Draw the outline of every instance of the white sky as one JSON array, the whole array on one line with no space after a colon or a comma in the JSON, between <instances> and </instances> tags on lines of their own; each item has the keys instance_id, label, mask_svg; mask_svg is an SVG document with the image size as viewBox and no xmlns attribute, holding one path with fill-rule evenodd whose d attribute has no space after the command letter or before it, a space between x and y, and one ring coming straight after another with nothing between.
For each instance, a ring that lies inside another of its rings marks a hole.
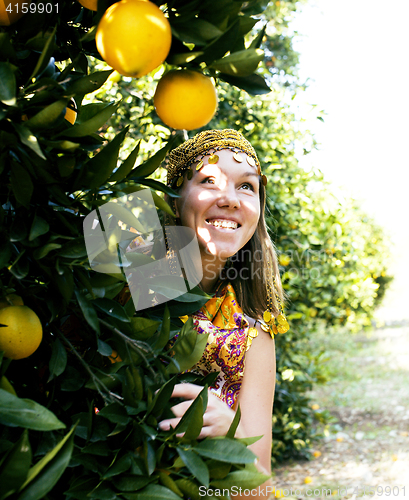
<instances>
[{"instance_id":1,"label":"white sky","mask_svg":"<svg viewBox=\"0 0 409 500\"><path fill-rule=\"evenodd\" d=\"M391 3L378 0L309 0L290 26L300 34L294 47L301 53L300 74L303 80L311 78L309 89L298 102L306 114L308 108L301 101L316 104L326 112L325 123L315 120L310 126L321 145L320 150L304 157L305 166L314 165L322 171L327 179L345 188L354 197L361 200L365 210L390 232L395 244L392 272L396 275L395 283L386 298L385 305L378 315L381 319L390 320L409 319L409 268L407 260L409 253L409 161L407 151L409 143L409 87L408 83L409 41L409 0L397 0Z\"/></svg>"}]
</instances>

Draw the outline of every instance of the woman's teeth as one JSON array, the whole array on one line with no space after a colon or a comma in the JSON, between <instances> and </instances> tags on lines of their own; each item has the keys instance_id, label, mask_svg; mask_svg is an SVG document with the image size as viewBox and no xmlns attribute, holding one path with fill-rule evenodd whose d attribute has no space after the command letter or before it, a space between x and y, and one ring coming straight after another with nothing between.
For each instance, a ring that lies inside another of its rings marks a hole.
<instances>
[{"instance_id":1,"label":"woman's teeth","mask_svg":"<svg viewBox=\"0 0 409 500\"><path fill-rule=\"evenodd\" d=\"M238 223L233 221L227 220L207 220L206 222L216 227L231 229L237 229L238 225Z\"/></svg>"}]
</instances>

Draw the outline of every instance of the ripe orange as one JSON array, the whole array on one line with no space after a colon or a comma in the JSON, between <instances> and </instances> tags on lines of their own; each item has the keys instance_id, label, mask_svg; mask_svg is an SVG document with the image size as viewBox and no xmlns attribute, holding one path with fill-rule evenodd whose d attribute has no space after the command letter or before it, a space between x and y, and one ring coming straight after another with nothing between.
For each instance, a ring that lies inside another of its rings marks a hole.
<instances>
[{"instance_id":1,"label":"ripe orange","mask_svg":"<svg viewBox=\"0 0 409 500\"><path fill-rule=\"evenodd\" d=\"M20 19L23 15L22 8L22 4L27 3L29 6L30 0L0 0L0 26L8 26L14 23Z\"/></svg>"},{"instance_id":2,"label":"ripe orange","mask_svg":"<svg viewBox=\"0 0 409 500\"><path fill-rule=\"evenodd\" d=\"M93 11L97 11L97 6L98 0L78 0L81 5L86 8Z\"/></svg>"},{"instance_id":3,"label":"ripe orange","mask_svg":"<svg viewBox=\"0 0 409 500\"><path fill-rule=\"evenodd\" d=\"M97 29L96 38L97 49L105 61L122 75L138 78L149 73L165 60L170 50L172 36L169 22L160 9L154 3L144 0L121 0L108 8L101 19Z\"/></svg>"},{"instance_id":4,"label":"ripe orange","mask_svg":"<svg viewBox=\"0 0 409 500\"><path fill-rule=\"evenodd\" d=\"M34 353L41 343L42 337L42 326L38 317L34 311L26 306L11 306L0 310L0 325L5 325L0 327L0 350L4 351L6 357L13 359L20 359L25 358Z\"/></svg>"},{"instance_id":5,"label":"ripe orange","mask_svg":"<svg viewBox=\"0 0 409 500\"><path fill-rule=\"evenodd\" d=\"M73 125L74 125L75 122L77 117L77 106L75 101L72 97L67 107L66 108L64 117L67 121Z\"/></svg>"},{"instance_id":6,"label":"ripe orange","mask_svg":"<svg viewBox=\"0 0 409 500\"><path fill-rule=\"evenodd\" d=\"M291 261L291 257L289 255L281 254L279 257L279 261L280 265L285 266L287 266Z\"/></svg>"},{"instance_id":7,"label":"ripe orange","mask_svg":"<svg viewBox=\"0 0 409 500\"><path fill-rule=\"evenodd\" d=\"M154 97L154 103L157 114L166 125L175 129L193 130L205 126L211 119L216 111L218 102L216 89L211 79L203 74L196 71L182 69L180 70L172 70L165 74L160 80L157 86Z\"/></svg>"}]
</instances>

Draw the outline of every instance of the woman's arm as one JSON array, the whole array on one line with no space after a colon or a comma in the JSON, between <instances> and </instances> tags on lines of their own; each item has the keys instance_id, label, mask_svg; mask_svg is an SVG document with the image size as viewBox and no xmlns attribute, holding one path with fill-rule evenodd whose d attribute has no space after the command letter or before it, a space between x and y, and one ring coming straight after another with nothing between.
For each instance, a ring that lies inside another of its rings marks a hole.
<instances>
[{"instance_id":1,"label":"woman's arm","mask_svg":"<svg viewBox=\"0 0 409 500\"><path fill-rule=\"evenodd\" d=\"M260 440L248 447L259 457L260 464L270 475L271 471L272 422L272 414L275 386L276 364L274 340L270 337L269 333L264 332L257 323L258 336L254 339L250 348L246 354L244 376L238 400L241 411L241 431L247 436L263 436ZM254 320L249 319L250 325L254 325Z\"/></svg>"}]
</instances>

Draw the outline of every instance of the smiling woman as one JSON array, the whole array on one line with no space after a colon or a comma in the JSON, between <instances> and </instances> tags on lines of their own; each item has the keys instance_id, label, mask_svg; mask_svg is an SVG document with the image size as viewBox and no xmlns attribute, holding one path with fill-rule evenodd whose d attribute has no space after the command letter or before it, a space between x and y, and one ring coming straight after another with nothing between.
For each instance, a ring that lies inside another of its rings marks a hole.
<instances>
[{"instance_id":1,"label":"smiling woman","mask_svg":"<svg viewBox=\"0 0 409 500\"><path fill-rule=\"evenodd\" d=\"M259 469L271 474L271 422L275 382L275 363L274 334L289 330L283 311L283 293L274 246L268 234L264 218L266 177L261 174L261 167L254 148L238 131L228 129L202 132L170 152L168 164L168 185L177 190L180 197L173 202L177 226L184 226L193 231L198 241L203 275L200 285L204 291L213 296L198 312L192 315L194 326L198 334L209 333L206 349L201 359L190 371L205 375L214 372L218 373L215 383L209 390L209 398L200 437L226 435L239 405L242 413L236 437L263 436L250 447L259 458ZM172 408L175 417L160 422L160 427L165 430L175 427L202 388L191 384L178 384L172 396L185 399Z\"/></svg>"}]
</instances>

